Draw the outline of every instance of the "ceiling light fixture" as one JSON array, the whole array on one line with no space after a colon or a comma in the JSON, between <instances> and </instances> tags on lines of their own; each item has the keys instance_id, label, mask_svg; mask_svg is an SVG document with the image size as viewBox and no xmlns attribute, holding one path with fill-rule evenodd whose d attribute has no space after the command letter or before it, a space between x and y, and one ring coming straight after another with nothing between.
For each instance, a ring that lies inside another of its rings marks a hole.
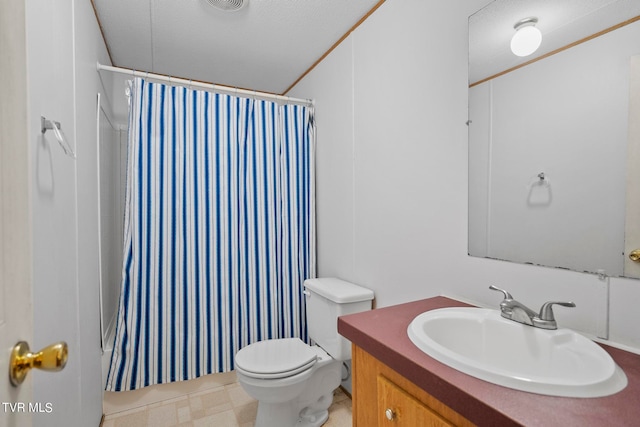
<instances>
[{"instance_id":1,"label":"ceiling light fixture","mask_svg":"<svg viewBox=\"0 0 640 427\"><path fill-rule=\"evenodd\" d=\"M243 8L249 0L203 0L208 4L213 7L220 10L227 11L237 11Z\"/></svg>"},{"instance_id":2,"label":"ceiling light fixture","mask_svg":"<svg viewBox=\"0 0 640 427\"><path fill-rule=\"evenodd\" d=\"M542 39L542 35L539 29L534 26L538 23L538 19L534 17L526 18L519 21L513 26L516 31L511 40L511 49L514 54L521 57L529 56L537 50L541 43Z\"/></svg>"}]
</instances>

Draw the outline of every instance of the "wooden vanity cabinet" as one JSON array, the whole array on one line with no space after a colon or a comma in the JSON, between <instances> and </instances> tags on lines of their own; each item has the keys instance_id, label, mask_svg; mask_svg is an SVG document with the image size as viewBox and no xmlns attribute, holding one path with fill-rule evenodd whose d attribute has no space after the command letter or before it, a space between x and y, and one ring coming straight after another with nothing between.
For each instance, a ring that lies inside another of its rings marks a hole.
<instances>
[{"instance_id":1,"label":"wooden vanity cabinet","mask_svg":"<svg viewBox=\"0 0 640 427\"><path fill-rule=\"evenodd\" d=\"M473 426L473 424L438 400L357 346L353 344L352 357L353 381L353 427L418 427Z\"/></svg>"}]
</instances>

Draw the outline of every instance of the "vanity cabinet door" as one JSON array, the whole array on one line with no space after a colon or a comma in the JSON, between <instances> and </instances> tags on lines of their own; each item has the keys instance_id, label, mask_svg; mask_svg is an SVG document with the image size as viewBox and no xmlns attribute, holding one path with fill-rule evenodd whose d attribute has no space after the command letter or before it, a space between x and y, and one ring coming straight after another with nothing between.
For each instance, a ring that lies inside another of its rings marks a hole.
<instances>
[{"instance_id":1,"label":"vanity cabinet door","mask_svg":"<svg viewBox=\"0 0 640 427\"><path fill-rule=\"evenodd\" d=\"M353 427L439 427L443 426L476 427L472 423L449 407L356 345L352 346L353 398Z\"/></svg>"},{"instance_id":2,"label":"vanity cabinet door","mask_svg":"<svg viewBox=\"0 0 640 427\"><path fill-rule=\"evenodd\" d=\"M380 375L377 379L378 401L378 426L411 427L451 427L452 425L428 407L385 377Z\"/></svg>"}]
</instances>

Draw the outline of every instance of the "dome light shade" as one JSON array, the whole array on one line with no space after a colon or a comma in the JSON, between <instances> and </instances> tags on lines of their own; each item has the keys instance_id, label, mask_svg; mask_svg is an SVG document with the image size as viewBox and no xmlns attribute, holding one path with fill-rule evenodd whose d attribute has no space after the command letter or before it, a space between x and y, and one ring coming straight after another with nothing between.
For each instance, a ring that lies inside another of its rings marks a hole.
<instances>
[{"instance_id":1,"label":"dome light shade","mask_svg":"<svg viewBox=\"0 0 640 427\"><path fill-rule=\"evenodd\" d=\"M539 29L534 26L538 22L537 18L527 18L518 22L514 27L516 31L511 40L511 49L514 54L521 57L529 56L537 50L541 43L542 39L542 35Z\"/></svg>"},{"instance_id":2,"label":"dome light shade","mask_svg":"<svg viewBox=\"0 0 640 427\"><path fill-rule=\"evenodd\" d=\"M243 0L203 0L208 4L213 7L220 10L227 11L231 12L240 10L246 5L247 1Z\"/></svg>"}]
</instances>

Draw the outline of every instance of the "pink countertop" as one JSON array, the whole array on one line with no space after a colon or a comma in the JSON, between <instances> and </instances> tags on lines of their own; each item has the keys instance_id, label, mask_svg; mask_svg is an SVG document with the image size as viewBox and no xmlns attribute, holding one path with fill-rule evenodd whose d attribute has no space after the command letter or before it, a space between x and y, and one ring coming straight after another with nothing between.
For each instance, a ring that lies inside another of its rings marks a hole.
<instances>
[{"instance_id":1,"label":"pink countertop","mask_svg":"<svg viewBox=\"0 0 640 427\"><path fill-rule=\"evenodd\" d=\"M492 384L465 374L438 362L418 349L409 339L406 331L409 324L417 315L433 309L469 305L444 297L435 297L427 299L340 317L337 322L339 333L474 423L481 426L512 426L516 425L533 426L640 426L640 355L602 345L626 374L629 382L626 388L615 395L599 398L573 398L546 396L524 392Z\"/></svg>"}]
</instances>

